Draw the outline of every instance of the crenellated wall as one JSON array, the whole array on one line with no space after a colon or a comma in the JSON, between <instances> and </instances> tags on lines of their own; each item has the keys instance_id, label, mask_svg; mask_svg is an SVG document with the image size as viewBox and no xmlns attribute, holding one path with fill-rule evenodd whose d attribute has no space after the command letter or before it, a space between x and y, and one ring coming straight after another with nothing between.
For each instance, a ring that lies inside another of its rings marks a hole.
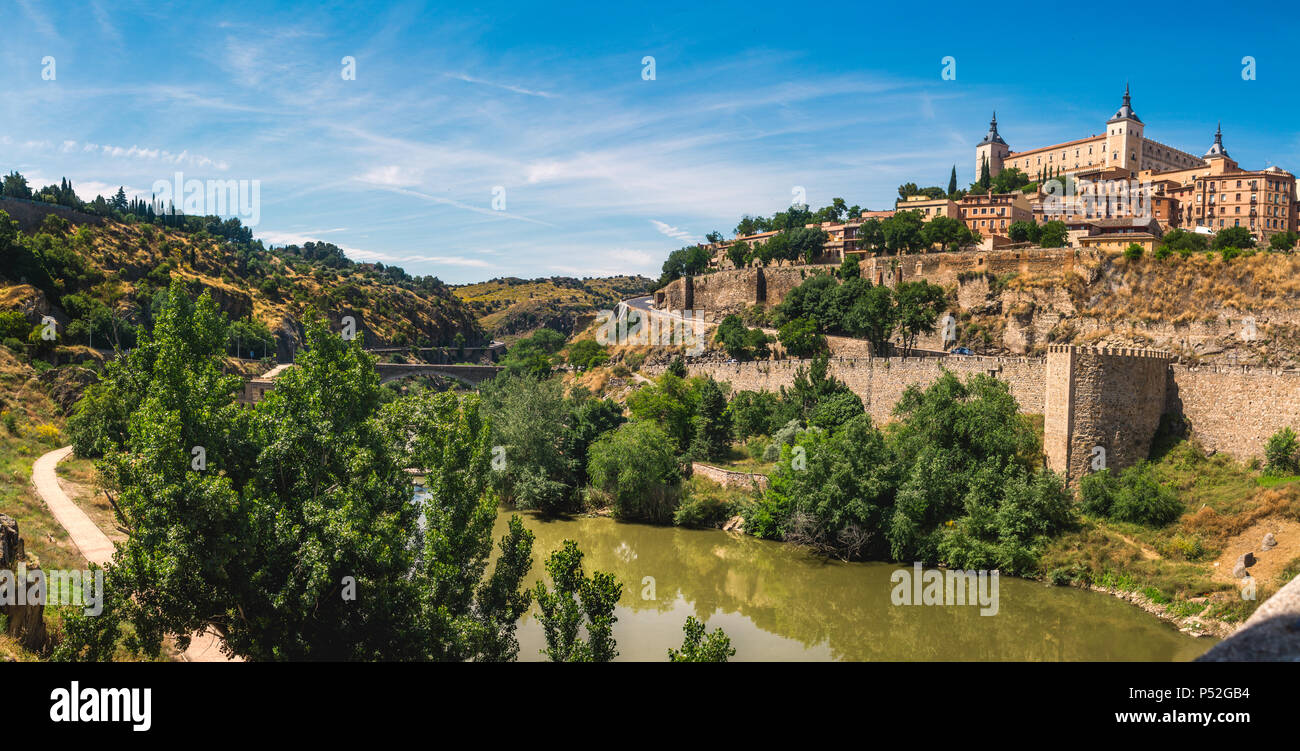
<instances>
[{"instance_id":1,"label":"crenellated wall","mask_svg":"<svg viewBox=\"0 0 1300 751\"><path fill-rule=\"evenodd\" d=\"M842 381L863 400L866 410L878 424L888 421L896 404L908 386L929 384L946 369L964 379L975 373L989 374L1005 381L1026 413L1043 413L1044 360L1040 358L1008 358L971 356L940 358L884 358L832 359L829 364L829 374ZM693 375L708 374L716 380L731 382L733 390L777 391L792 384L798 368L808 366L806 359L756 362L688 362L688 371ZM663 367L645 369L657 374Z\"/></svg>"},{"instance_id":2,"label":"crenellated wall","mask_svg":"<svg viewBox=\"0 0 1300 751\"><path fill-rule=\"evenodd\" d=\"M1262 456L1264 442L1278 430L1288 426L1300 432L1300 371L1248 367L1173 365L1166 393L1165 412L1182 418L1193 436L1207 449L1226 453L1241 460Z\"/></svg>"},{"instance_id":3,"label":"crenellated wall","mask_svg":"<svg viewBox=\"0 0 1300 751\"><path fill-rule=\"evenodd\" d=\"M1264 444L1275 431L1287 426L1300 430L1300 372L1263 369L1192 367L1173 364L1171 354L1153 350L1053 345L1044 358L961 357L832 359L828 371L862 398L866 410L877 423L887 422L907 386L931 384L945 369L964 379L975 373L989 374L1005 382L1025 413L1044 415L1044 450L1050 468L1063 474L1071 484L1093 469L1093 461L1104 452L1104 466L1118 471L1147 458L1163 414L1182 418L1193 436L1207 449L1224 452L1242 461L1262 456ZM731 383L733 390L776 391L791 385L798 369L809 361L785 360L756 362L697 361L688 363L688 371Z\"/></svg>"}]
</instances>

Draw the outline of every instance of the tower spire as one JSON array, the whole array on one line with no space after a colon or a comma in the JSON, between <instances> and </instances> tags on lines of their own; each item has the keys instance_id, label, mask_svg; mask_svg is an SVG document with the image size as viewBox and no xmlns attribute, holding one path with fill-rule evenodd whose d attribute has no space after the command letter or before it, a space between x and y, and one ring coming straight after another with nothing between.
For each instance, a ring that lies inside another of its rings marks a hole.
<instances>
[{"instance_id":1,"label":"tower spire","mask_svg":"<svg viewBox=\"0 0 1300 751\"><path fill-rule=\"evenodd\" d=\"M1209 151L1206 153L1205 158L1221 156L1228 157L1228 153L1222 142L1222 137L1221 120L1216 129L1215 140Z\"/></svg>"},{"instance_id":2,"label":"tower spire","mask_svg":"<svg viewBox=\"0 0 1300 751\"><path fill-rule=\"evenodd\" d=\"M1121 109L1119 109L1109 122L1113 122L1125 119L1130 119L1138 122L1142 122L1131 107L1131 97L1129 84L1126 82Z\"/></svg>"}]
</instances>

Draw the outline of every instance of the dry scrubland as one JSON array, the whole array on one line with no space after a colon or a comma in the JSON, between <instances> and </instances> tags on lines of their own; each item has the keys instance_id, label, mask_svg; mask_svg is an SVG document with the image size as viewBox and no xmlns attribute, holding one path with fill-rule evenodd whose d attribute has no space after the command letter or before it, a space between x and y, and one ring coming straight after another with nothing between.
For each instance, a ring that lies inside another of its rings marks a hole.
<instances>
[{"instance_id":1,"label":"dry scrubland","mask_svg":"<svg viewBox=\"0 0 1300 751\"><path fill-rule=\"evenodd\" d=\"M544 325L568 333L582 327L583 319L602 309L611 309L622 299L649 293L655 284L651 279L638 276L615 276L582 280L566 277L527 280L515 278L499 278L484 282L453 287L453 293L473 310L483 328L496 336L509 339Z\"/></svg>"},{"instance_id":2,"label":"dry scrubland","mask_svg":"<svg viewBox=\"0 0 1300 751\"><path fill-rule=\"evenodd\" d=\"M1126 259L1112 255L1090 263L1083 257L1071 272L1023 272L965 278L950 289L950 296L960 320L958 343L980 351L1040 355L1049 343L1164 349L1190 364L1226 362L1274 367L1300 367L1300 256L1259 251L1225 260L1221 254L1201 252L1184 257ZM1252 334L1242 335L1253 320Z\"/></svg>"},{"instance_id":3,"label":"dry scrubland","mask_svg":"<svg viewBox=\"0 0 1300 751\"><path fill-rule=\"evenodd\" d=\"M249 316L265 324L273 332L292 331L316 308L333 322L350 312L372 336L368 344L413 344L425 340L434 345L448 344L460 332L471 344L484 338L472 314L447 287L414 291L355 267L335 268L267 253L259 254L268 267L256 270L241 267L240 256L220 239L172 231L152 225L109 222L101 226L71 226L70 241L102 279L85 293L131 320L135 317L128 304L144 288L166 287L170 277L186 280L194 291L208 290L221 309L233 319ZM44 295L28 285L0 286L0 310L49 311ZM86 233L88 245L75 239L79 231Z\"/></svg>"}]
</instances>

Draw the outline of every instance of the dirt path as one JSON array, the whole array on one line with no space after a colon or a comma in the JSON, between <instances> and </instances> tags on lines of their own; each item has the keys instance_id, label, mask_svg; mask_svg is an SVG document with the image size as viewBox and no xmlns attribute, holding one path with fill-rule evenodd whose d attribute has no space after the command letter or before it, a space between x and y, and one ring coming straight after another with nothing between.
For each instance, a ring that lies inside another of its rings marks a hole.
<instances>
[{"instance_id":1,"label":"dirt path","mask_svg":"<svg viewBox=\"0 0 1300 751\"><path fill-rule=\"evenodd\" d=\"M72 446L67 446L47 453L38 458L33 466L32 481L37 492L49 508L56 521L65 529L71 539L89 563L105 566L111 561L115 549L113 544L100 528L69 498L60 485L56 470L57 464L72 453ZM219 638L210 632L206 631L193 636L190 647L182 654L183 660L191 662L227 662L232 660L221 652Z\"/></svg>"}]
</instances>

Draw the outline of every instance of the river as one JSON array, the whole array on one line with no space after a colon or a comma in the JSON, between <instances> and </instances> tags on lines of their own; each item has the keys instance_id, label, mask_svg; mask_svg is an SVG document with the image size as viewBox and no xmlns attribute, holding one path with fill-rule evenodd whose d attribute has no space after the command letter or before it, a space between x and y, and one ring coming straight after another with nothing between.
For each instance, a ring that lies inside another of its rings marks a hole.
<instances>
[{"instance_id":1,"label":"river","mask_svg":"<svg viewBox=\"0 0 1300 751\"><path fill-rule=\"evenodd\" d=\"M536 535L530 583L544 576L543 560L566 539L574 539L585 553L584 570L609 570L624 584L614 632L621 660L665 661L668 648L681 646L683 624L689 614L726 631L737 651L734 660L852 660L1187 661L1207 651L1217 640L1191 637L1140 609L1108 595L1000 576L998 614L981 617L978 606L896 606L891 603L891 574L900 566L883 563L847 563L823 560L798 547L719 531L620 523L608 518L547 519L523 512L524 525ZM545 643L534 609L519 624L520 660L538 660ZM505 534L509 512L501 511L494 530L494 544Z\"/></svg>"}]
</instances>

